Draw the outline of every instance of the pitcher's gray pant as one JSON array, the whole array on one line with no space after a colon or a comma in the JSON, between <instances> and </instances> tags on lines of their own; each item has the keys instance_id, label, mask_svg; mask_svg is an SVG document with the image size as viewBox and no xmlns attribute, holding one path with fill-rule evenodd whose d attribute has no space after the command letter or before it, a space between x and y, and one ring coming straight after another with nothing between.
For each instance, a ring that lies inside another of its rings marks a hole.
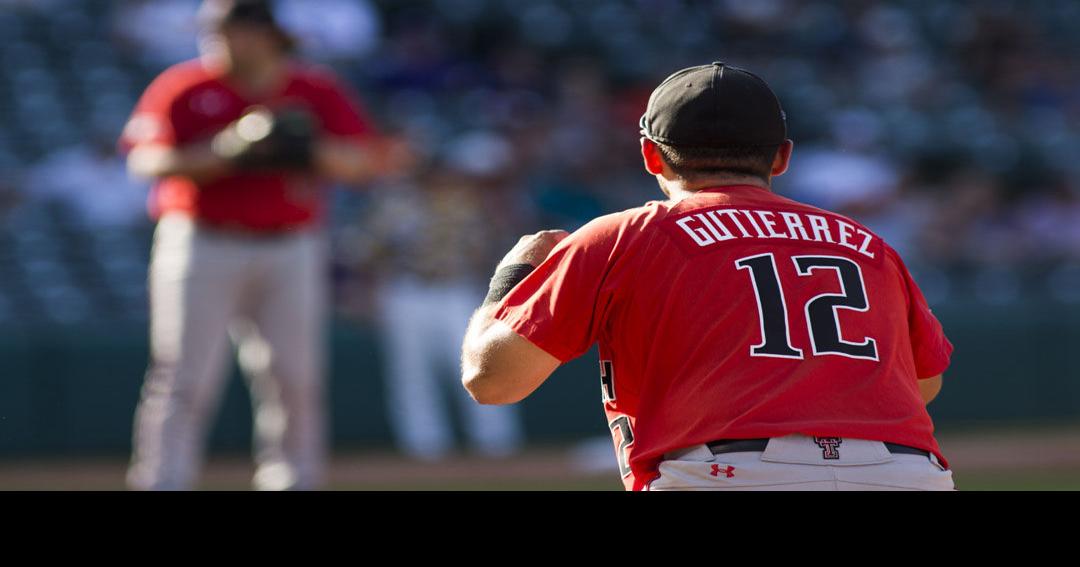
<instances>
[{"instance_id":1,"label":"pitcher's gray pant","mask_svg":"<svg viewBox=\"0 0 1080 567\"><path fill-rule=\"evenodd\" d=\"M181 216L167 216L160 221L155 234L149 274L151 362L135 417L134 448L127 482L134 489L184 490L193 488L201 465L208 428L217 409L226 381L230 334L238 349L240 366L248 380L253 403L256 471L253 485L260 489L312 489L320 485L326 453L322 375L324 313L327 287L325 242L318 232L303 232L272 238L230 235L208 230Z\"/></svg>"}]
</instances>

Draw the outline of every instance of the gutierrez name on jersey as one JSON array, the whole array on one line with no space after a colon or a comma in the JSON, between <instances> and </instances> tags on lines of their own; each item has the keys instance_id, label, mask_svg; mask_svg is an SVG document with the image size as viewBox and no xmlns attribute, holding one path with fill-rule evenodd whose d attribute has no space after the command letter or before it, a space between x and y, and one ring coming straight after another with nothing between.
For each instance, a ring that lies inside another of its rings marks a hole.
<instances>
[{"instance_id":1,"label":"gutierrez name on jersey","mask_svg":"<svg viewBox=\"0 0 1080 567\"><path fill-rule=\"evenodd\" d=\"M724 208L689 214L674 222L700 247L708 247L731 239L754 238L786 239L832 243L847 247L869 258L874 258L875 254L869 250L874 237L869 233L842 220L809 213L748 209Z\"/></svg>"}]
</instances>

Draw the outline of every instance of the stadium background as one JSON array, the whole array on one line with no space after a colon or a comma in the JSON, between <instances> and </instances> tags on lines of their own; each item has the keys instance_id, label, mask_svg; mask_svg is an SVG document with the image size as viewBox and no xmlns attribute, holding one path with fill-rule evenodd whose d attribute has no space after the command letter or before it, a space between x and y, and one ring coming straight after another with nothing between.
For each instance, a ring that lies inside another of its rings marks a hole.
<instances>
[{"instance_id":1,"label":"stadium background","mask_svg":"<svg viewBox=\"0 0 1080 567\"><path fill-rule=\"evenodd\" d=\"M575 228L590 218L659 197L654 182L640 171L636 121L654 84L675 68L717 60L751 68L769 80L785 105L797 151L791 173L776 181L777 192L850 214L881 234L903 253L957 348L942 394L930 407L961 488L1080 488L1080 365L1072 352L1080 339L1080 3L1073 1L885 1L465 0L283 0L284 22L302 38L309 57L332 66L354 84L383 128L408 135L432 165L423 176L361 191L336 191L333 210L335 308L331 387L337 487L471 488L475 478L488 487L619 488L599 401L595 353L561 369L523 409L531 452L514 461L494 463L458 458L432 471L394 458L383 408L381 358L374 289L383 278L465 265L479 281L519 234L543 228ZM152 226L144 214L145 186L127 179L114 143L140 91L165 66L195 54L193 0L0 0L0 379L0 488L119 488L146 356L146 267ZM242 383L234 379L212 439L217 460L207 486L243 488L251 417ZM457 226L432 210L406 211L394 195L422 196L452 179ZM405 221L452 234L440 249L404 240L391 228Z\"/></svg>"}]
</instances>

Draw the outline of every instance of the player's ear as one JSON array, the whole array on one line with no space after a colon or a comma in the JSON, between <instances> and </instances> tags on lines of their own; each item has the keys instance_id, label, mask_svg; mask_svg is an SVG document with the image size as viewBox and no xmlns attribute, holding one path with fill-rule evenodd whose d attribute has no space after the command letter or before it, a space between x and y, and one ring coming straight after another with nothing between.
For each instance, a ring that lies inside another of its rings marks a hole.
<instances>
[{"instance_id":1,"label":"player's ear","mask_svg":"<svg viewBox=\"0 0 1080 567\"><path fill-rule=\"evenodd\" d=\"M793 140L787 139L779 147L773 161L771 172L771 176L779 176L786 172L789 166L793 148Z\"/></svg>"},{"instance_id":2,"label":"player's ear","mask_svg":"<svg viewBox=\"0 0 1080 567\"><path fill-rule=\"evenodd\" d=\"M657 144L648 138L643 136L641 139L641 151L643 158L645 170L652 175L661 175L664 170L664 162Z\"/></svg>"}]
</instances>

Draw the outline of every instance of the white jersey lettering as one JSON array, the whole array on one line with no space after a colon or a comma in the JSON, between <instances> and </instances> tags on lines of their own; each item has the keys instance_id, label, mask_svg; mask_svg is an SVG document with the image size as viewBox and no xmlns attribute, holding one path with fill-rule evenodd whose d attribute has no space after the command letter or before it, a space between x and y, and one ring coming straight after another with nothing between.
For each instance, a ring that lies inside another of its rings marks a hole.
<instances>
[{"instance_id":1,"label":"white jersey lettering","mask_svg":"<svg viewBox=\"0 0 1080 567\"><path fill-rule=\"evenodd\" d=\"M761 220L767 231L770 238L787 238L787 235L776 232L774 228L776 225L776 221L769 218L770 217L774 217L774 213L770 211L755 211L758 216Z\"/></svg>"},{"instance_id":2,"label":"white jersey lettering","mask_svg":"<svg viewBox=\"0 0 1080 567\"><path fill-rule=\"evenodd\" d=\"M750 237L750 234L743 226L739 221L737 216L738 212L733 209L723 209L716 212L727 215L733 223L738 229L742 234L743 237Z\"/></svg>"},{"instance_id":3,"label":"white jersey lettering","mask_svg":"<svg viewBox=\"0 0 1080 567\"><path fill-rule=\"evenodd\" d=\"M699 228L692 228L687 225L695 219L691 216L687 216L676 221L676 224L686 232L696 242L698 246L707 246L716 242L717 241L703 229Z\"/></svg>"},{"instance_id":4,"label":"white jersey lettering","mask_svg":"<svg viewBox=\"0 0 1080 567\"><path fill-rule=\"evenodd\" d=\"M837 220L836 222L839 227L838 231L840 236L838 244L849 248L856 251L858 248L847 240L853 235L854 227L850 224Z\"/></svg>"},{"instance_id":5,"label":"white jersey lettering","mask_svg":"<svg viewBox=\"0 0 1080 567\"><path fill-rule=\"evenodd\" d=\"M811 240L806 231L798 214L790 212L780 212L781 217L783 218L788 230L791 239Z\"/></svg>"},{"instance_id":6,"label":"white jersey lettering","mask_svg":"<svg viewBox=\"0 0 1080 567\"><path fill-rule=\"evenodd\" d=\"M716 211L710 211L705 215L713 222L709 224L714 236L717 241L722 241L734 238L736 238L723 223L719 217Z\"/></svg>"},{"instance_id":7,"label":"white jersey lettering","mask_svg":"<svg viewBox=\"0 0 1080 567\"><path fill-rule=\"evenodd\" d=\"M824 217L817 215L810 215L806 215L810 222L811 228L814 234L814 240L819 242L823 241L833 243L835 243L830 232L827 221Z\"/></svg>"},{"instance_id":8,"label":"white jersey lettering","mask_svg":"<svg viewBox=\"0 0 1080 567\"><path fill-rule=\"evenodd\" d=\"M751 225L757 233L758 237L765 238L766 236L760 227L754 219L752 214L747 210L740 210L748 220Z\"/></svg>"},{"instance_id":9,"label":"white jersey lettering","mask_svg":"<svg viewBox=\"0 0 1080 567\"><path fill-rule=\"evenodd\" d=\"M749 238L773 239L777 238L830 243L846 247L870 258L875 258L875 253L870 250L874 240L874 235L850 222L837 218L798 212L749 209L716 209L703 212L692 212L674 222L699 247L706 247L732 239ZM748 221L753 230L745 226Z\"/></svg>"},{"instance_id":10,"label":"white jersey lettering","mask_svg":"<svg viewBox=\"0 0 1080 567\"><path fill-rule=\"evenodd\" d=\"M873 238L871 234L861 229L857 229L858 233L864 236L864 239L861 244L858 251L864 255L870 258L874 258L875 257L874 253L868 251L868 248Z\"/></svg>"}]
</instances>

